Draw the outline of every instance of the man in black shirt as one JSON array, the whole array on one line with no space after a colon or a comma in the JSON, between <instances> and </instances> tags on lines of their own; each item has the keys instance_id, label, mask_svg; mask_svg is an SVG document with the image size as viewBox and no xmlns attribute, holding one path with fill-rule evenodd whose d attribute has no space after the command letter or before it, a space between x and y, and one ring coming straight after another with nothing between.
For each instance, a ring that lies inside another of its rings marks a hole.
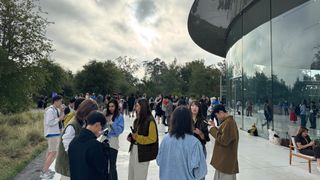
<instances>
[{"instance_id":1,"label":"man in black shirt","mask_svg":"<svg viewBox=\"0 0 320 180\"><path fill-rule=\"evenodd\" d=\"M106 122L105 116L101 112L94 111L89 114L87 118L87 124L86 128L82 129L79 136L74 138L71 142L69 146L68 152L69 158L71 179L78 180L88 180L92 179L97 180L106 180L107 176L108 158L106 152L106 145L97 141L96 139L99 135Z\"/></svg>"}]
</instances>

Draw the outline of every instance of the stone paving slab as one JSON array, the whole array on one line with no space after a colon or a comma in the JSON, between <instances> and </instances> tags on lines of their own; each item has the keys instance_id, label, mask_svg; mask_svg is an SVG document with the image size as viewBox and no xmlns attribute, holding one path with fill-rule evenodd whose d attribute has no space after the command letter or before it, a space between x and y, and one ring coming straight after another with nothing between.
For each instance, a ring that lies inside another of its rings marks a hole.
<instances>
[{"instance_id":1,"label":"stone paving slab","mask_svg":"<svg viewBox=\"0 0 320 180\"><path fill-rule=\"evenodd\" d=\"M239 159L240 172L237 176L237 180L275 180L273 179L282 180L306 180L304 179L313 180L320 180L320 172L317 171L316 166L316 162L312 162L312 174L308 173L307 164L305 160L294 157L292 166L289 165L289 149L287 148L271 144L264 138L250 136L245 132L240 130L239 133L240 137L239 146L239 151L238 155ZM130 132L130 126L132 125L133 119L126 116L125 119L125 131L120 137L120 147L118 155L117 166L119 180L126 180L128 177L128 166L129 154L128 152L129 144L126 139L127 134ZM33 162L15 178L20 180L33 179L39 179L39 174L42 167L43 160L43 154L36 158L35 162ZM214 175L214 168L209 164L212 154L214 142L211 136L211 140L206 146L208 154L207 157L208 173L205 179L213 179ZM159 176L159 167L157 166L155 161L152 161L149 167L148 180L157 180ZM160 141L160 143L167 129L162 125L158 125ZM60 175L56 173L54 180L60 180ZM51 167L53 170L54 164Z\"/></svg>"}]
</instances>

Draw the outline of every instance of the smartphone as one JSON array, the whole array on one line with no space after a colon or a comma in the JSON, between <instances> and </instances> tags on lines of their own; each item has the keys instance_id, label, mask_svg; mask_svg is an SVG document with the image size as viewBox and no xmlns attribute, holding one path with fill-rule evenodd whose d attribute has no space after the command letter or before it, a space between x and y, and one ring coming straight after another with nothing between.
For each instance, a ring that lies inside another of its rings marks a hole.
<instances>
[{"instance_id":1,"label":"smartphone","mask_svg":"<svg viewBox=\"0 0 320 180\"><path fill-rule=\"evenodd\" d=\"M207 120L204 120L202 121L208 125L210 125Z\"/></svg>"},{"instance_id":2,"label":"smartphone","mask_svg":"<svg viewBox=\"0 0 320 180\"><path fill-rule=\"evenodd\" d=\"M135 133L135 132L132 126L130 126L131 132L134 133Z\"/></svg>"},{"instance_id":3,"label":"smartphone","mask_svg":"<svg viewBox=\"0 0 320 180\"><path fill-rule=\"evenodd\" d=\"M104 132L108 131L108 128L106 128L102 131Z\"/></svg>"}]
</instances>

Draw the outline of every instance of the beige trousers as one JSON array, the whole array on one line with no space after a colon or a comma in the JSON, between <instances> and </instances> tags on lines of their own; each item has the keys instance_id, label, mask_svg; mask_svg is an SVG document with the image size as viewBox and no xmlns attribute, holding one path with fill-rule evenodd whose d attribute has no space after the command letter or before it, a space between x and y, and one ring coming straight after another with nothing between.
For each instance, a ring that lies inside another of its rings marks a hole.
<instances>
[{"instance_id":1,"label":"beige trousers","mask_svg":"<svg viewBox=\"0 0 320 180\"><path fill-rule=\"evenodd\" d=\"M217 170L215 170L214 180L236 180L236 174L226 174L221 172Z\"/></svg>"},{"instance_id":2,"label":"beige trousers","mask_svg":"<svg viewBox=\"0 0 320 180\"><path fill-rule=\"evenodd\" d=\"M139 163L138 158L138 150L137 145L133 145L133 147L130 153L129 165L129 169L128 180L147 180L148 169L149 165L149 161L147 162L145 162Z\"/></svg>"}]
</instances>

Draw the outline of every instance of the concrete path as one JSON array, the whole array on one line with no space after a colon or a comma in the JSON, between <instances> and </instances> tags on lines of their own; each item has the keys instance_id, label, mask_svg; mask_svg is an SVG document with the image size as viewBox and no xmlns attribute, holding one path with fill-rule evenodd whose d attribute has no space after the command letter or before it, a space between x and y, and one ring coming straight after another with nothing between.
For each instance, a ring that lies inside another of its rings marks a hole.
<instances>
[{"instance_id":1,"label":"concrete path","mask_svg":"<svg viewBox=\"0 0 320 180\"><path fill-rule=\"evenodd\" d=\"M316 166L316 162L313 162L312 167L312 174L308 173L307 163L305 160L294 157L292 166L289 165L289 149L284 147L278 146L271 144L265 139L258 137L249 136L246 132L240 130L239 156L240 173L236 176L238 180L271 180L275 179L280 180L302 180L306 179L311 180L320 180L320 172L317 171ZM125 131L120 137L120 149L119 149L117 165L119 180L126 180L128 177L128 166L129 154L128 152L129 144L126 140L126 136L130 131L130 126L132 125L133 119L126 116L125 119ZM39 175L39 170L42 167L37 167L37 165L31 164L15 179L38 179ZM212 154L214 142L211 136L211 140L206 146L208 154L207 158L208 172L206 179L213 179L214 175L214 168L209 164ZM159 169L155 161L150 162L148 180L157 180L159 176ZM160 142L167 128L162 125L158 125L160 140ZM35 164L39 164L41 162L42 156L38 157ZM60 175L56 174L54 178L56 180L60 179ZM53 170L54 164L51 167Z\"/></svg>"}]
</instances>

